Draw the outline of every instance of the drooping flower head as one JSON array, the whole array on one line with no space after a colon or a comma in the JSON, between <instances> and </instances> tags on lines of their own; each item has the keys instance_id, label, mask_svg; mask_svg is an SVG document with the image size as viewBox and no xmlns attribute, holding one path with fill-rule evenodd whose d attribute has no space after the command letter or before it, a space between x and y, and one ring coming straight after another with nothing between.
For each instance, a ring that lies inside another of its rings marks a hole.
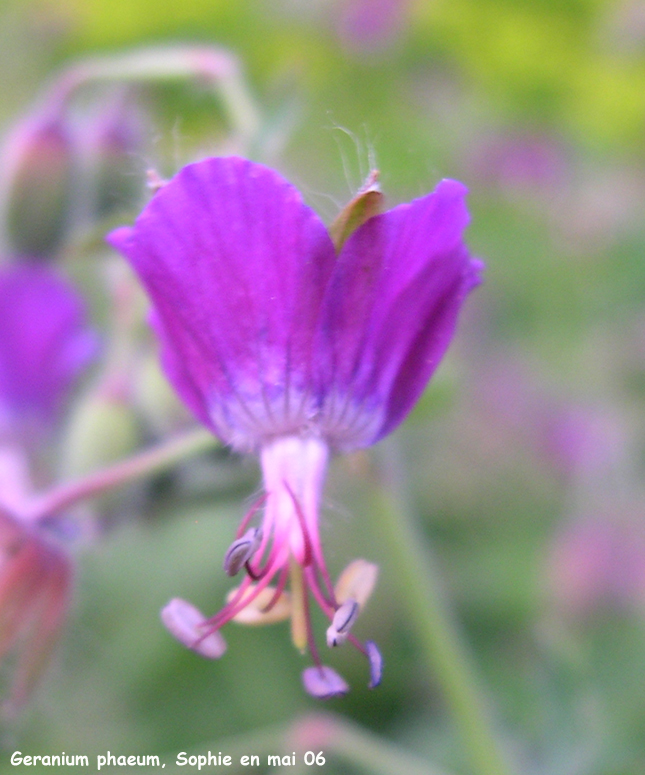
<instances>
[{"instance_id":1,"label":"drooping flower head","mask_svg":"<svg viewBox=\"0 0 645 775\"><path fill-rule=\"evenodd\" d=\"M97 340L87 323L85 306L78 292L52 269L41 264L27 262L10 265L0 269L0 431L21 435L38 432L51 427L76 380L96 352Z\"/></svg>"},{"instance_id":2,"label":"drooping flower head","mask_svg":"<svg viewBox=\"0 0 645 775\"><path fill-rule=\"evenodd\" d=\"M207 640L212 653L217 630L229 620L275 621L279 609L291 616L293 641L303 652L308 646L316 666L304 672L305 689L319 697L346 692L345 682L319 659L309 619L310 592L330 619L329 644L351 641L369 657L372 686L380 680L381 657L372 641L362 645L349 631L375 580L374 567L362 560L349 566L333 588L324 560L318 529L319 504L330 452L344 452L372 445L400 424L413 406L449 345L464 297L479 281L480 264L470 258L462 237L468 221L463 185L444 179L434 193L370 218L350 234L338 252L325 226L292 185L269 168L235 157L210 159L188 166L156 193L132 228L119 228L107 238L133 264L152 300L154 323L162 342L162 359L171 382L200 420L234 449L259 454L265 493L245 518L225 558L225 569L231 576L244 569L247 576L217 616L194 625L194 610L176 599L163 614L166 625L185 643L198 651ZM251 526L257 512L264 511L261 526Z\"/></svg>"},{"instance_id":3,"label":"drooping flower head","mask_svg":"<svg viewBox=\"0 0 645 775\"><path fill-rule=\"evenodd\" d=\"M74 147L73 134L60 103L49 105L20 121L12 130L0 148L0 193L4 235L8 252L19 255L28 255L39 260L49 261L59 253L66 237L72 200L72 187L74 179Z\"/></svg>"},{"instance_id":4,"label":"drooping flower head","mask_svg":"<svg viewBox=\"0 0 645 775\"><path fill-rule=\"evenodd\" d=\"M70 599L72 582L72 560L65 550L54 541L43 524L26 519L23 512L33 490L28 453L37 452L46 434L51 431L76 380L96 352L97 340L86 319L85 304L75 289L47 265L27 260L0 267L0 660L13 657L13 675L9 683L6 710L16 713L27 700L49 662L65 621Z\"/></svg>"}]
</instances>

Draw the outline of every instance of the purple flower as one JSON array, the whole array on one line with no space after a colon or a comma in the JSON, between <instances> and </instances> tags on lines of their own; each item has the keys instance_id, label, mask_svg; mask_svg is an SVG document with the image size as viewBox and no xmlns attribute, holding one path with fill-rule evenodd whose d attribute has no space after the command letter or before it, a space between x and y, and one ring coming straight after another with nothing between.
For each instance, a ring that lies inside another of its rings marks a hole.
<instances>
[{"instance_id":1,"label":"purple flower","mask_svg":"<svg viewBox=\"0 0 645 775\"><path fill-rule=\"evenodd\" d=\"M182 619L182 641L186 642L185 620L194 622L194 647L229 620L276 621L276 608L291 616L293 641L303 652L308 646L319 674L305 673L305 689L319 697L340 694L345 684L318 656L309 617L309 597L311 593L330 620L329 644L351 641L369 658L372 686L380 681L381 659L375 644L363 645L349 631L375 583L376 567L360 559L349 565L334 588L323 557L318 527L318 512L329 454L370 446L395 428L410 411L449 345L464 297L479 282L480 264L470 258L462 237L468 221L463 185L445 179L433 193L370 219L349 236L338 255L323 223L303 202L297 190L272 170L239 158L214 158L186 167L154 196L133 227L115 230L108 240L130 260L151 297L166 372L185 402L215 434L238 450L257 452L262 467L265 495L249 510L224 561L229 576L245 568L247 576L217 616L197 623L191 610ZM261 527L250 526L259 511L264 511Z\"/></svg>"},{"instance_id":2,"label":"purple flower","mask_svg":"<svg viewBox=\"0 0 645 775\"><path fill-rule=\"evenodd\" d=\"M482 138L478 143L473 144L470 154L467 154L470 175L478 179L479 183L488 189L497 188L513 201L517 200L518 196L536 194L541 195L551 201L556 193L564 188L570 177L570 163L564 146L552 137L534 132L499 133Z\"/></svg>"},{"instance_id":3,"label":"purple flower","mask_svg":"<svg viewBox=\"0 0 645 775\"><path fill-rule=\"evenodd\" d=\"M87 325L84 303L77 292L53 270L43 265L26 262L3 268L0 272L0 430L21 434L50 427L78 377L96 352L97 338Z\"/></svg>"},{"instance_id":4,"label":"purple flower","mask_svg":"<svg viewBox=\"0 0 645 775\"><path fill-rule=\"evenodd\" d=\"M64 624L71 594L72 564L68 555L51 541L42 525L25 521L19 516L32 493L26 452L31 446L41 441L43 432L50 430L77 377L96 351L96 337L87 325L84 305L78 293L48 266L27 261L0 268L0 660L9 654L14 654L14 673L10 687L9 710L17 711L28 698L47 665Z\"/></svg>"},{"instance_id":5,"label":"purple flower","mask_svg":"<svg viewBox=\"0 0 645 775\"><path fill-rule=\"evenodd\" d=\"M588 615L602 607L642 610L645 599L645 532L642 525L642 503L634 502L626 513L611 511L576 519L559 530L551 548L547 570L547 578L553 599L567 615L580 616Z\"/></svg>"},{"instance_id":6,"label":"purple flower","mask_svg":"<svg viewBox=\"0 0 645 775\"><path fill-rule=\"evenodd\" d=\"M382 51L395 42L409 23L410 9L409 0L347 0L338 13L337 32L347 50L355 54L368 54Z\"/></svg>"}]
</instances>

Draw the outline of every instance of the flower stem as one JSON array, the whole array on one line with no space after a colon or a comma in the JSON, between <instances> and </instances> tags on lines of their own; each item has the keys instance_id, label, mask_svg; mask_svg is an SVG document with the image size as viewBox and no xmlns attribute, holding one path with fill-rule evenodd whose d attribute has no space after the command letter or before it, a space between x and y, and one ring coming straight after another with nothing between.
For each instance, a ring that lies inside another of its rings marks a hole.
<instances>
[{"instance_id":1,"label":"flower stem","mask_svg":"<svg viewBox=\"0 0 645 775\"><path fill-rule=\"evenodd\" d=\"M131 83L170 82L191 79L210 87L220 98L232 130L245 147L251 144L260 129L260 116L244 78L240 61L233 53L224 48L213 46L179 46L142 47L142 49L112 56L97 56L82 60L63 71L42 97L40 103L45 110L57 111L72 99L81 88L99 83Z\"/></svg>"},{"instance_id":2,"label":"flower stem","mask_svg":"<svg viewBox=\"0 0 645 775\"><path fill-rule=\"evenodd\" d=\"M80 478L60 484L43 494L35 497L28 502L22 515L26 519L36 521L42 519L83 500L94 497L135 480L165 471L186 458L213 449L219 442L211 433L203 429L197 429L164 442L157 446L139 453L129 458Z\"/></svg>"},{"instance_id":3,"label":"flower stem","mask_svg":"<svg viewBox=\"0 0 645 775\"><path fill-rule=\"evenodd\" d=\"M482 693L471 658L448 604L443 585L425 537L420 536L404 495L402 470L395 445L391 441L381 445L372 489L375 512L404 593L401 597L407 605L409 619L413 626L434 679L439 685L452 712L471 763L472 771L480 775L510 775L510 769L500 743L495 736L490 720L491 710Z\"/></svg>"}]
</instances>

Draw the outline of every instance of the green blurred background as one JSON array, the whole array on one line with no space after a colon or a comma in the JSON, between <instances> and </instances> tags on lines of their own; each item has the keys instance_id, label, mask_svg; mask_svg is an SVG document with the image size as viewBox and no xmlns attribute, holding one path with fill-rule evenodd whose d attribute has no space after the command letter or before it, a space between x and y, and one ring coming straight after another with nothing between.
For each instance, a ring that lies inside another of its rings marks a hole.
<instances>
[{"instance_id":1,"label":"green blurred background","mask_svg":"<svg viewBox=\"0 0 645 775\"><path fill-rule=\"evenodd\" d=\"M1 117L7 127L26 109L53 73L78 58L160 43L215 44L238 54L266 125L263 156L300 187L309 203L329 222L358 188L374 158L390 205L426 193L442 177L458 177L471 188L469 244L487 263L486 283L469 302L451 355L395 440L408 474L410 500L431 543L504 735L525 772L617 774L645 772L645 564L642 477L645 461L645 227L645 3L598 0L374 0L184 0L27 0L3 3L0 18ZM182 596L210 612L218 609L227 589L220 561L259 478L254 462L232 460L222 451L119 499L119 517L105 534L79 551L78 584L70 624L51 675L22 719L4 732L5 750L146 753L213 749L229 736L247 735L250 754L258 731L271 724L287 724L320 707L300 689L302 660L289 643L287 625L255 630L227 627L228 654L212 664L179 647L160 625L158 611L172 595ZM361 459L335 461L330 477L322 533L333 576L354 556L381 562L383 576L357 631L380 642L387 666L382 688L369 694L359 656L342 649L334 663L352 684L352 693L325 706L406 750L457 772L469 772L459 741L406 617L395 565L368 508ZM224 131L221 107L207 90L185 84L148 87L140 96L150 114L144 147L132 160L132 175L140 176L151 165L167 176L194 157L219 150ZM606 545L584 541L586 527L608 524ZM325 773L362 771L330 760ZM631 573L615 581L628 561Z\"/></svg>"}]
</instances>

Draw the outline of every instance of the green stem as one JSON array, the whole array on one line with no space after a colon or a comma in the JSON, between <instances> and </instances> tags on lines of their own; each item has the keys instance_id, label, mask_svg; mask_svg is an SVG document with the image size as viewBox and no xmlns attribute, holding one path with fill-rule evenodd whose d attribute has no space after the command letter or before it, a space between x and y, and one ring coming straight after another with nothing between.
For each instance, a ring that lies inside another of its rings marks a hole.
<instances>
[{"instance_id":1,"label":"green stem","mask_svg":"<svg viewBox=\"0 0 645 775\"><path fill-rule=\"evenodd\" d=\"M457 724L474 772L480 775L507 775L511 772L501 745L494 735L490 720L491 710L481 691L472 660L447 601L442 582L425 537L419 533L404 494L402 470L396 449L391 441L380 447L380 458L375 485L372 490L375 509L396 574L401 586L402 598L434 679L440 686Z\"/></svg>"},{"instance_id":2,"label":"green stem","mask_svg":"<svg viewBox=\"0 0 645 775\"><path fill-rule=\"evenodd\" d=\"M138 479L165 471L186 458L214 448L219 442L211 433L203 429L198 429L164 442L156 447L139 453L129 458L80 478L56 486L42 495L34 497L26 506L23 514L24 518L35 521L56 513L80 501L100 495L115 488Z\"/></svg>"}]
</instances>

